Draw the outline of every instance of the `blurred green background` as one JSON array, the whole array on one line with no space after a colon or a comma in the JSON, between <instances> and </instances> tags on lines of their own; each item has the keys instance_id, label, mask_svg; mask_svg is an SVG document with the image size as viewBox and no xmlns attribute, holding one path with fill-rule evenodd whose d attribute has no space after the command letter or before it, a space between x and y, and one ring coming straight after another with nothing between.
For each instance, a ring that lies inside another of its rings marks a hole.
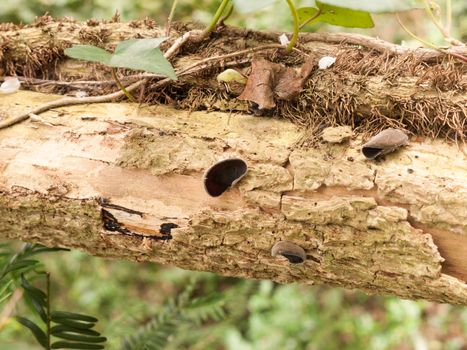
<instances>
[{"instance_id":1,"label":"blurred green background","mask_svg":"<svg viewBox=\"0 0 467 350\"><path fill-rule=\"evenodd\" d=\"M376 297L357 292L322 286L278 285L268 281L248 281L148 264L141 264L96 258L77 251L64 253L54 253L41 258L52 275L52 299L56 308L93 315L99 318L99 330L109 338L107 349L120 349L125 337L136 334L155 317L166 311L170 298L176 298L195 277L193 298L216 295L214 308L222 308L222 315L200 322L179 322L171 332L169 349L227 349L232 350L277 349L368 349L467 350L467 308L443 305L422 301L407 301L392 297ZM2 0L0 7L0 22L28 23L46 12L56 17L70 16L80 20L92 18L109 19L117 9L123 20L139 19L150 16L163 26L171 7L171 1L125 0ZM0 304L0 350L39 349L30 334L10 317L17 313L28 316L28 312L19 300L10 311ZM255 14L242 15L236 14L229 19L228 24L260 29L291 30L291 23L285 2L279 3ZM174 20L208 22L220 1L180 0ZM353 30L399 43L403 40L416 45L399 27L393 16L375 17L376 28L369 30ZM442 43L441 37L422 11L403 14L404 21L419 35L436 43ZM467 40L467 0L453 0L453 36ZM338 27L313 25L307 30L346 30ZM205 310L184 308L183 314L209 312ZM298 6L310 5L313 1L296 1Z\"/></svg>"},{"instance_id":2,"label":"blurred green background","mask_svg":"<svg viewBox=\"0 0 467 350\"><path fill-rule=\"evenodd\" d=\"M173 1L149 0L115 0L111 1L105 0L2 0L0 4L0 22L31 23L34 18L47 12L53 16L58 17L70 16L79 20L86 20L91 18L102 19L108 19L118 10L123 20L141 19L148 16L164 26ZM255 13L239 15L236 11L227 23L233 25L243 26L263 30L268 29L290 31L292 26L289 10L285 1L277 0L275 4ZM175 20L208 23L218 7L220 0L180 0L175 15ZM402 30L393 15L373 16L376 24L375 28L370 30L351 30L358 32L379 37L399 44L403 40L410 45L420 45ZM444 44L441 35L423 10L406 13L401 16L408 27L422 38L431 40L438 44ZM467 0L452 0L452 36L459 39L467 40ZM349 29L330 26L314 25L303 28L305 30L318 30L349 31ZM314 0L295 0L296 7L314 6ZM437 0L442 11L447 0Z\"/></svg>"},{"instance_id":3,"label":"blurred green background","mask_svg":"<svg viewBox=\"0 0 467 350\"><path fill-rule=\"evenodd\" d=\"M167 306L195 279L193 299L209 297L210 302L184 307L179 314L168 313L168 317L176 324L171 328L157 329L170 335L170 343L164 349L208 349L247 350L261 349L282 350L306 349L310 350L367 349L377 350L384 349L431 349L454 350L465 349L467 345L467 308L420 301L408 301L392 297L368 296L360 292L322 286L280 285L267 281L255 281L221 277L210 273L194 272L147 263L135 263L91 257L78 251L45 254L40 259L51 274L52 284L52 303L54 309L85 313L99 318L97 329L109 338L107 349L121 349L125 338L136 334L154 318L167 313ZM39 349L29 332L10 317L16 313L37 320L19 300L13 312L0 305L0 349L5 350ZM203 322L183 322L179 316L198 317L213 314L213 310L220 316L208 318Z\"/></svg>"}]
</instances>

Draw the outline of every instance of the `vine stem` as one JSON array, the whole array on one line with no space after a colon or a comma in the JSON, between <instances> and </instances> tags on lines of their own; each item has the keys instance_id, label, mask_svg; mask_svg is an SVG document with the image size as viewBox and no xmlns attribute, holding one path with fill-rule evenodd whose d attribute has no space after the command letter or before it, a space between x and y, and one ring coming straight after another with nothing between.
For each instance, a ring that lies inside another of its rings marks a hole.
<instances>
[{"instance_id":1,"label":"vine stem","mask_svg":"<svg viewBox=\"0 0 467 350\"><path fill-rule=\"evenodd\" d=\"M50 296L50 274L48 271L46 274L46 283L47 303L47 312L46 325L47 333L46 331L47 337L47 350L51 350L51 317Z\"/></svg>"},{"instance_id":2,"label":"vine stem","mask_svg":"<svg viewBox=\"0 0 467 350\"><path fill-rule=\"evenodd\" d=\"M405 26L400 18L398 14L396 14L396 18L401 27L412 37L426 46L430 47L436 50L441 51L439 47L421 38L416 35Z\"/></svg>"},{"instance_id":3,"label":"vine stem","mask_svg":"<svg viewBox=\"0 0 467 350\"><path fill-rule=\"evenodd\" d=\"M425 9L429 16L432 21L441 33L445 38L448 37L447 33L438 20L434 15L432 10L431 10L429 2L427 0L423 0L424 6L425 4Z\"/></svg>"},{"instance_id":4,"label":"vine stem","mask_svg":"<svg viewBox=\"0 0 467 350\"><path fill-rule=\"evenodd\" d=\"M314 15L301 24L300 23L299 29L301 29L308 24L317 18L321 15L321 9L317 9L319 10L314 14L316 15Z\"/></svg>"},{"instance_id":5,"label":"vine stem","mask_svg":"<svg viewBox=\"0 0 467 350\"><path fill-rule=\"evenodd\" d=\"M446 31L449 36L450 36L452 23L452 5L451 0L447 0L446 3Z\"/></svg>"},{"instance_id":6,"label":"vine stem","mask_svg":"<svg viewBox=\"0 0 467 350\"><path fill-rule=\"evenodd\" d=\"M234 6L231 2L230 5L230 6L225 16L220 19L218 23L221 25L223 25L226 20L230 17L233 12L234 8Z\"/></svg>"},{"instance_id":7,"label":"vine stem","mask_svg":"<svg viewBox=\"0 0 467 350\"><path fill-rule=\"evenodd\" d=\"M220 18L226 7L230 1L231 0L222 0L222 1L215 14L209 26L205 29L204 34L205 35L209 34L214 29L218 22Z\"/></svg>"},{"instance_id":8,"label":"vine stem","mask_svg":"<svg viewBox=\"0 0 467 350\"><path fill-rule=\"evenodd\" d=\"M463 43L458 40L454 38L451 38L448 30L446 30L435 16L432 11L429 4L428 0L423 0L425 7L425 9L429 16L432 21L442 35L443 35L444 39L452 45L463 45ZM452 11L451 8L450 4L448 4L449 8L447 11Z\"/></svg>"},{"instance_id":9,"label":"vine stem","mask_svg":"<svg viewBox=\"0 0 467 350\"><path fill-rule=\"evenodd\" d=\"M451 52L447 52L447 51L419 37L409 30L402 22L398 15L396 13L396 16L397 20L403 29L412 37L425 45L445 54L450 55L459 59L465 62L467 62L467 57L463 56L463 55Z\"/></svg>"},{"instance_id":10,"label":"vine stem","mask_svg":"<svg viewBox=\"0 0 467 350\"><path fill-rule=\"evenodd\" d=\"M298 14L296 10L295 6L292 1L293 0L286 0L293 18L294 23L293 33L292 37L287 47L287 52L291 52L295 45L298 39L299 31L299 21Z\"/></svg>"},{"instance_id":11,"label":"vine stem","mask_svg":"<svg viewBox=\"0 0 467 350\"><path fill-rule=\"evenodd\" d=\"M128 91L118 78L116 73L116 69L112 67L111 72L112 76L116 83L119 88L131 102L136 102L136 100L132 94Z\"/></svg>"},{"instance_id":12,"label":"vine stem","mask_svg":"<svg viewBox=\"0 0 467 350\"><path fill-rule=\"evenodd\" d=\"M175 11L176 8L178 4L178 0L173 0L172 6L169 14L166 26L166 30L165 32L166 36L169 36L170 34L171 26Z\"/></svg>"}]
</instances>

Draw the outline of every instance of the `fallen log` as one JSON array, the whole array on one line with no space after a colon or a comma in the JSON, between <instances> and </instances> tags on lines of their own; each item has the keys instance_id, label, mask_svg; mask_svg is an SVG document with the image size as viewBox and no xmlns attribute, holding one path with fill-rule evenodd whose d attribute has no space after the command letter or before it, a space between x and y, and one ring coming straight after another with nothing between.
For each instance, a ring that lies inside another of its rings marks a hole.
<instances>
[{"instance_id":1,"label":"fallen log","mask_svg":"<svg viewBox=\"0 0 467 350\"><path fill-rule=\"evenodd\" d=\"M366 160L360 149L365 140L358 135L340 143L320 141L314 148L300 146L307 131L288 121L219 112L186 112L163 106L143 106L127 103L110 103L84 106L70 106L47 112L26 122L0 131L0 236L57 246L74 247L98 256L162 263L187 269L210 271L229 276L274 280L281 283L326 283L378 294L392 294L411 299L422 298L439 302L467 305L467 161L458 146L444 141L418 137L412 139L409 145L378 161ZM248 173L235 187L218 197L210 197L203 188L203 172L217 161L231 157L242 158L248 165ZM1 113L22 113L35 105L54 100L59 96L22 91L1 97ZM288 241L304 249L307 258L302 264L293 264L281 256L271 256L271 249L278 241Z\"/></svg>"}]
</instances>

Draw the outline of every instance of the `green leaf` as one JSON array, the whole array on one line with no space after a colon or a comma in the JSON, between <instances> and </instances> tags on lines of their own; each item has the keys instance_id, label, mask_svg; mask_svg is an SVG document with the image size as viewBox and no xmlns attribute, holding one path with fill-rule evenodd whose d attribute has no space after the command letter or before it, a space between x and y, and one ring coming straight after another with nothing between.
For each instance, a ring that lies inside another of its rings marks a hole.
<instances>
[{"instance_id":1,"label":"green leaf","mask_svg":"<svg viewBox=\"0 0 467 350\"><path fill-rule=\"evenodd\" d=\"M55 337L64 339L69 340L82 342L87 343L99 343L106 342L108 338L104 337L98 337L81 335L77 334L73 334L62 332L54 334Z\"/></svg>"},{"instance_id":2,"label":"green leaf","mask_svg":"<svg viewBox=\"0 0 467 350\"><path fill-rule=\"evenodd\" d=\"M13 293L14 292L6 292L4 291L0 293L0 305L6 301Z\"/></svg>"},{"instance_id":3,"label":"green leaf","mask_svg":"<svg viewBox=\"0 0 467 350\"><path fill-rule=\"evenodd\" d=\"M40 327L35 324L35 323L24 317L18 316L16 316L16 320L31 331L38 342L45 348L47 347L47 337Z\"/></svg>"},{"instance_id":4,"label":"green leaf","mask_svg":"<svg viewBox=\"0 0 467 350\"><path fill-rule=\"evenodd\" d=\"M76 313L61 311L52 311L51 313L51 317L52 321L59 323L59 320L64 319L70 319L79 321L92 322L98 322L98 319L94 317L86 315Z\"/></svg>"},{"instance_id":5,"label":"green leaf","mask_svg":"<svg viewBox=\"0 0 467 350\"><path fill-rule=\"evenodd\" d=\"M34 311L39 315L41 319L45 322L47 321L47 315L45 309L42 305L37 302L37 300L30 299L31 304L33 304L29 306L32 306L33 310Z\"/></svg>"},{"instance_id":6,"label":"green leaf","mask_svg":"<svg viewBox=\"0 0 467 350\"><path fill-rule=\"evenodd\" d=\"M263 8L271 5L278 1L276 0L233 0L234 5L235 9L242 13L244 13L253 12Z\"/></svg>"},{"instance_id":7,"label":"green leaf","mask_svg":"<svg viewBox=\"0 0 467 350\"><path fill-rule=\"evenodd\" d=\"M106 65L110 65L110 61L112 57L112 54L103 49L90 45L74 45L73 47L65 49L64 52L66 55L72 58L84 60L101 63Z\"/></svg>"},{"instance_id":8,"label":"green leaf","mask_svg":"<svg viewBox=\"0 0 467 350\"><path fill-rule=\"evenodd\" d=\"M140 39L131 39L120 42L117 46L115 50L114 55L137 53L157 48L168 38L166 37L158 37L160 38Z\"/></svg>"},{"instance_id":9,"label":"green leaf","mask_svg":"<svg viewBox=\"0 0 467 350\"><path fill-rule=\"evenodd\" d=\"M39 245L38 245L34 248L35 249L28 254L28 255L32 255L45 253L50 252L69 251L71 250L67 248L49 247L47 247Z\"/></svg>"},{"instance_id":10,"label":"green leaf","mask_svg":"<svg viewBox=\"0 0 467 350\"><path fill-rule=\"evenodd\" d=\"M104 345L98 344L77 343L62 341L57 341L51 345L51 349L104 349Z\"/></svg>"},{"instance_id":11,"label":"green leaf","mask_svg":"<svg viewBox=\"0 0 467 350\"><path fill-rule=\"evenodd\" d=\"M14 271L28 267L31 267L37 264L39 262L36 260L20 260L14 262L8 266L3 270L1 275L0 278L1 279L7 274L13 271Z\"/></svg>"},{"instance_id":12,"label":"green leaf","mask_svg":"<svg viewBox=\"0 0 467 350\"><path fill-rule=\"evenodd\" d=\"M12 292L10 289L13 283L13 280L8 280L0 289L0 304L12 294Z\"/></svg>"},{"instance_id":13,"label":"green leaf","mask_svg":"<svg viewBox=\"0 0 467 350\"><path fill-rule=\"evenodd\" d=\"M41 290L31 285L27 279L25 278L24 274L21 274L21 285L25 290L27 295L35 299L39 302L45 306L46 306L46 304L47 294Z\"/></svg>"},{"instance_id":14,"label":"green leaf","mask_svg":"<svg viewBox=\"0 0 467 350\"><path fill-rule=\"evenodd\" d=\"M348 9L325 4L316 0L316 4L321 11L320 15L316 17L315 21L323 22L337 26L357 28L369 28L374 27L374 24L370 14L367 12ZM311 7L305 7L297 10L300 22L304 22L310 18L314 17L318 13L318 9Z\"/></svg>"},{"instance_id":15,"label":"green leaf","mask_svg":"<svg viewBox=\"0 0 467 350\"><path fill-rule=\"evenodd\" d=\"M89 329L94 327L95 323L91 323L76 321L64 318L59 318L54 321L54 322L60 324L71 327L81 329Z\"/></svg>"},{"instance_id":16,"label":"green leaf","mask_svg":"<svg viewBox=\"0 0 467 350\"><path fill-rule=\"evenodd\" d=\"M372 13L391 13L404 11L409 10L416 8L422 8L425 6L421 0L363 0L359 1L351 0L322 0L321 2L324 4L355 10L364 11Z\"/></svg>"},{"instance_id":17,"label":"green leaf","mask_svg":"<svg viewBox=\"0 0 467 350\"><path fill-rule=\"evenodd\" d=\"M167 38L157 38L153 39L132 39L119 43L109 63L110 66L115 67L127 68L155 73L164 75L174 80L177 80L175 72L172 66L164 56L158 47Z\"/></svg>"},{"instance_id":18,"label":"green leaf","mask_svg":"<svg viewBox=\"0 0 467 350\"><path fill-rule=\"evenodd\" d=\"M52 335L63 333L63 332L80 334L92 336L100 336L100 333L94 330L90 329L85 329L67 326L68 325L57 325L52 327L50 331Z\"/></svg>"},{"instance_id":19,"label":"green leaf","mask_svg":"<svg viewBox=\"0 0 467 350\"><path fill-rule=\"evenodd\" d=\"M25 295L28 301L30 301L32 308L41 318L45 323L47 319L47 315L45 310L47 306L47 295L41 290L31 285L24 276L24 274L21 274L21 285L25 291Z\"/></svg>"}]
</instances>

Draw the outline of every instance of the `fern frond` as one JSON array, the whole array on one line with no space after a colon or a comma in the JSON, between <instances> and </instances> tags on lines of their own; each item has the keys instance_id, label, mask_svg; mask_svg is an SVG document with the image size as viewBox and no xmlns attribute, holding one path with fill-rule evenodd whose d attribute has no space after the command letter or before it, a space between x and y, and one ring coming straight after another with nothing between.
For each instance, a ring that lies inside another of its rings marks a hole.
<instances>
[{"instance_id":1,"label":"fern frond","mask_svg":"<svg viewBox=\"0 0 467 350\"><path fill-rule=\"evenodd\" d=\"M218 321L225 317L224 304L224 296L218 293L196 298L192 296L198 284L196 279L192 279L185 287L183 291L174 299L169 299L154 318L134 335L126 340L122 348L124 350L155 350L164 349L173 340L177 337L181 329L191 326L197 326L209 320Z\"/></svg>"}]
</instances>

